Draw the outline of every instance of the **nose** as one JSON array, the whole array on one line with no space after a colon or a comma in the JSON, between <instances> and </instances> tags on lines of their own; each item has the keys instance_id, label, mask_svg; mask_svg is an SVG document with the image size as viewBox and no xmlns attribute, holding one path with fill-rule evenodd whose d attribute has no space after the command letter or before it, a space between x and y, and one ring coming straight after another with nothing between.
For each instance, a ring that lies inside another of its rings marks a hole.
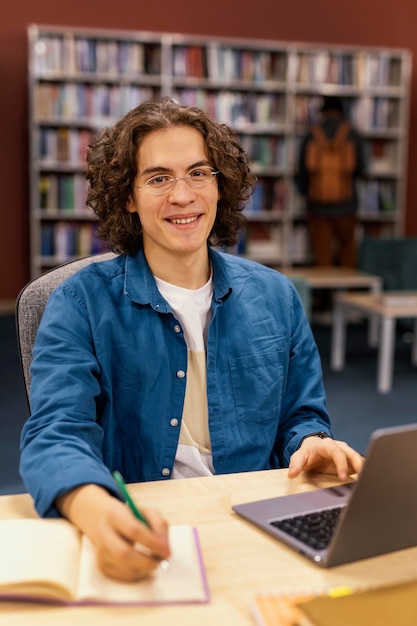
<instances>
[{"instance_id":1,"label":"nose","mask_svg":"<svg viewBox=\"0 0 417 626\"><path fill-rule=\"evenodd\" d=\"M195 190L192 189L187 182L187 177L178 177L173 188L171 190L169 194L169 198L171 202L182 203L180 202L187 203L191 201L195 198Z\"/></svg>"}]
</instances>

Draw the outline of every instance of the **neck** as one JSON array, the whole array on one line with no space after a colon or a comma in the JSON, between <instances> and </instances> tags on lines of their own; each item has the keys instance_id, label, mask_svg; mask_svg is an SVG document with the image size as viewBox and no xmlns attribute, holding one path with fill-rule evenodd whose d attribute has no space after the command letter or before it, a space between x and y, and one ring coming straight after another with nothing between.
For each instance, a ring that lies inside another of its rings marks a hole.
<instances>
[{"instance_id":1,"label":"neck","mask_svg":"<svg viewBox=\"0 0 417 626\"><path fill-rule=\"evenodd\" d=\"M177 255L172 255L172 258L159 259L147 254L146 247L144 252L153 275L162 280L171 284L188 289L198 289L206 284L210 277L211 268L207 248L203 251L199 250L196 254L190 255L189 253L183 257Z\"/></svg>"}]
</instances>

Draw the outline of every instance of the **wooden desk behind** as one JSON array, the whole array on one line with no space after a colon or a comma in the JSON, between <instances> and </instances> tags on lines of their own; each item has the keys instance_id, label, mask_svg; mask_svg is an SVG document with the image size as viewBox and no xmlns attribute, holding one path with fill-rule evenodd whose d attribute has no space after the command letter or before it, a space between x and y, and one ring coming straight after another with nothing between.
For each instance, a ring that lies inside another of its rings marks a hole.
<instances>
[{"instance_id":1,"label":"wooden desk behind","mask_svg":"<svg viewBox=\"0 0 417 626\"><path fill-rule=\"evenodd\" d=\"M317 266L308 268L291 268L280 270L290 279L293 277L303 278L310 289L326 289L335 292L343 292L350 289L367 289L371 293L375 295L381 292L382 288L382 279L380 276L354 269L335 267L323 267ZM369 344L376 345L378 338L378 320L374 315L369 326Z\"/></svg>"},{"instance_id":2,"label":"wooden desk behind","mask_svg":"<svg viewBox=\"0 0 417 626\"><path fill-rule=\"evenodd\" d=\"M358 587L387 584L417 578L417 548L407 550L327 570L321 569L238 517L231 510L231 504L337 484L327 476L311 475L288 481L287 469L131 485L131 492L140 504L159 508L171 523L191 523L198 527L212 601L208 605L169 606L157 608L83 607L72 608L30 604L0 603L0 623L9 626L96 626L177 626L210 626L214 625L255 626L249 610L255 593L266 591L288 591L309 588L321 589L343 584ZM0 497L0 518L35 517L30 497L24 494Z\"/></svg>"},{"instance_id":3,"label":"wooden desk behind","mask_svg":"<svg viewBox=\"0 0 417 626\"><path fill-rule=\"evenodd\" d=\"M379 294L358 292L342 293L337 295L333 315L331 354L331 368L337 372L343 369L345 362L347 316L350 309L380 322L380 331L377 335L376 342L372 345L379 345L378 354L377 388L380 393L388 393L392 387L396 322L397 319L412 318L414 322L414 337L411 356L412 365L417 365L417 292L406 292L387 292Z\"/></svg>"},{"instance_id":4,"label":"wooden desk behind","mask_svg":"<svg viewBox=\"0 0 417 626\"><path fill-rule=\"evenodd\" d=\"M333 267L314 267L298 268L277 269L290 278L293 276L306 279L305 280L312 289L337 289L366 288L375 293L380 291L382 287L382 280L380 276L354 269Z\"/></svg>"}]
</instances>

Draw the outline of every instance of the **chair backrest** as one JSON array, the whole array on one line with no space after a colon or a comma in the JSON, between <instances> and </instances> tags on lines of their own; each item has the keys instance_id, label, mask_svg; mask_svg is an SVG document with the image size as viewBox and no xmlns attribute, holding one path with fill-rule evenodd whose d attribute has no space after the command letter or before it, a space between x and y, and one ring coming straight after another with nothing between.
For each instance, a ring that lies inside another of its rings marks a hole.
<instances>
[{"instance_id":1,"label":"chair backrest","mask_svg":"<svg viewBox=\"0 0 417 626\"><path fill-rule=\"evenodd\" d=\"M358 262L358 269L373 274L379 275L382 279L384 290L398 290L403 288L401 284L402 251L404 243L404 238L365 237L359 245Z\"/></svg>"},{"instance_id":2,"label":"chair backrest","mask_svg":"<svg viewBox=\"0 0 417 626\"><path fill-rule=\"evenodd\" d=\"M30 371L30 365L32 361L32 350L37 332L47 300L54 289L65 279L90 263L104 261L115 257L115 253L107 252L90 256L63 264L41 275L30 282L21 290L16 302L16 322L18 347L28 401L31 378Z\"/></svg>"},{"instance_id":3,"label":"chair backrest","mask_svg":"<svg viewBox=\"0 0 417 626\"><path fill-rule=\"evenodd\" d=\"M359 247L359 269L374 274L380 275L383 280L383 290L417 290L417 274L416 270L417 256L417 237L378 238L374 237L365 237Z\"/></svg>"},{"instance_id":4,"label":"chair backrest","mask_svg":"<svg viewBox=\"0 0 417 626\"><path fill-rule=\"evenodd\" d=\"M300 276L292 276L289 272L288 277L294 285L299 295L302 302L303 306L307 319L311 322L312 314L312 298L311 289L306 279Z\"/></svg>"}]
</instances>

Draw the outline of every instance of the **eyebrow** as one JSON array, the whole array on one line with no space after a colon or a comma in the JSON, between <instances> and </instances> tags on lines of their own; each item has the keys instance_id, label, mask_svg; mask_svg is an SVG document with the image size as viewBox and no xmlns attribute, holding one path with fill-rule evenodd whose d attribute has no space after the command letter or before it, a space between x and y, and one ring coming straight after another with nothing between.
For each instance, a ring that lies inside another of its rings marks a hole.
<instances>
[{"instance_id":1,"label":"eyebrow","mask_svg":"<svg viewBox=\"0 0 417 626\"><path fill-rule=\"evenodd\" d=\"M139 173L139 176L156 174L159 173L172 173L173 169L168 167L160 166L151 166ZM198 167L210 165L209 160L205 159L194 163L186 168L186 171L189 171Z\"/></svg>"}]
</instances>

